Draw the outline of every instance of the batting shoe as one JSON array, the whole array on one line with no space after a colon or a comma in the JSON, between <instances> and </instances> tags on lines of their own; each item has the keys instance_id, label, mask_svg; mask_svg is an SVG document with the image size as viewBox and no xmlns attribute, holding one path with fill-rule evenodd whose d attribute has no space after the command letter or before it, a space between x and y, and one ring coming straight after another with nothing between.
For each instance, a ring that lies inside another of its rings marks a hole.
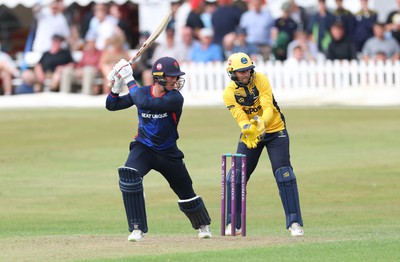
<instances>
[{"instance_id":1,"label":"batting shoe","mask_svg":"<svg viewBox=\"0 0 400 262\"><path fill-rule=\"evenodd\" d=\"M135 242L141 241L144 236L144 234L140 229L137 229L133 230L131 234L128 237L128 241Z\"/></svg>"},{"instance_id":2,"label":"batting shoe","mask_svg":"<svg viewBox=\"0 0 400 262\"><path fill-rule=\"evenodd\" d=\"M231 224L228 224L226 227L225 231L225 235L227 236L231 236L232 235L231 232ZM237 235L241 235L241 229L242 228L238 229L236 227L235 232L236 237Z\"/></svg>"},{"instance_id":3,"label":"batting shoe","mask_svg":"<svg viewBox=\"0 0 400 262\"><path fill-rule=\"evenodd\" d=\"M212 238L211 230L210 229L209 225L203 225L202 227L201 225L198 231L198 237L203 239L208 238Z\"/></svg>"},{"instance_id":4,"label":"batting shoe","mask_svg":"<svg viewBox=\"0 0 400 262\"><path fill-rule=\"evenodd\" d=\"M302 226L299 223L295 222L296 223L292 223L290 227L289 226L289 230L291 231L291 236L302 236L304 235L304 231Z\"/></svg>"}]
</instances>

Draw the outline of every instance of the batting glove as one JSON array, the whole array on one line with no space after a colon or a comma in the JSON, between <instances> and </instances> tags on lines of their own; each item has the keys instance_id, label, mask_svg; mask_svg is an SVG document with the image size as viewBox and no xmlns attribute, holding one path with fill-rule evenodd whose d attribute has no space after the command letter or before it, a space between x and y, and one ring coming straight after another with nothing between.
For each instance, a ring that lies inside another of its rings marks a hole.
<instances>
[{"instance_id":1,"label":"batting glove","mask_svg":"<svg viewBox=\"0 0 400 262\"><path fill-rule=\"evenodd\" d=\"M124 83L123 79L118 77L115 69L113 69L108 73L107 77L108 81L113 84L112 85L111 92L115 94L119 94L122 90L122 87Z\"/></svg>"},{"instance_id":2,"label":"batting glove","mask_svg":"<svg viewBox=\"0 0 400 262\"><path fill-rule=\"evenodd\" d=\"M127 60L123 59L122 59L112 68L116 70L117 74L118 77L123 79L127 85L130 81L134 81L132 66Z\"/></svg>"}]
</instances>

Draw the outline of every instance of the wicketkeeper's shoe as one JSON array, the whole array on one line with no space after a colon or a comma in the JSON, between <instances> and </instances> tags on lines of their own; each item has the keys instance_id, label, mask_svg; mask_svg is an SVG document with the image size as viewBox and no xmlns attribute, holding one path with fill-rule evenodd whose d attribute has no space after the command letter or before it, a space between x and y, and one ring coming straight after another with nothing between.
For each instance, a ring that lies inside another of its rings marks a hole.
<instances>
[{"instance_id":1,"label":"wicketkeeper's shoe","mask_svg":"<svg viewBox=\"0 0 400 262\"><path fill-rule=\"evenodd\" d=\"M200 226L200 228L198 230L198 237L201 238L212 238L211 230L210 229L209 225L202 225L204 226Z\"/></svg>"},{"instance_id":2,"label":"wicketkeeper's shoe","mask_svg":"<svg viewBox=\"0 0 400 262\"><path fill-rule=\"evenodd\" d=\"M231 236L232 235L231 232L231 224L228 224L226 227L225 231L225 235L227 236ZM236 237L237 235L241 235L241 229L242 228L238 229L236 227L235 232Z\"/></svg>"},{"instance_id":3,"label":"wicketkeeper's shoe","mask_svg":"<svg viewBox=\"0 0 400 262\"><path fill-rule=\"evenodd\" d=\"M302 236L304 235L304 231L302 226L298 223L294 222L296 223L292 223L292 224L289 228L289 229L291 232L291 236Z\"/></svg>"},{"instance_id":4,"label":"wicketkeeper's shoe","mask_svg":"<svg viewBox=\"0 0 400 262\"><path fill-rule=\"evenodd\" d=\"M144 234L140 229L136 229L132 231L132 232L128 237L128 241L134 242L141 241L144 235Z\"/></svg>"}]
</instances>

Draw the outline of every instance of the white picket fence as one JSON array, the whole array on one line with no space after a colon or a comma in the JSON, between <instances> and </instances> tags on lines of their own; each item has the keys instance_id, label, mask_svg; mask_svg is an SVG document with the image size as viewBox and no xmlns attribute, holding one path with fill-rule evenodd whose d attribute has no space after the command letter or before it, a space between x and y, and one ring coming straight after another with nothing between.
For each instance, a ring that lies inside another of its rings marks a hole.
<instances>
[{"instance_id":1,"label":"white picket fence","mask_svg":"<svg viewBox=\"0 0 400 262\"><path fill-rule=\"evenodd\" d=\"M296 63L275 61L259 62L255 64L257 72L261 72L267 75L270 81L275 96L286 101L291 100L305 100L310 99L322 101L337 96L336 99L340 99L339 94L352 96L357 99L353 94L357 93L359 97L362 93L364 100L367 93L372 96L370 99L374 98L376 92L381 92L394 91L397 95L400 90L400 61L394 62L389 61L385 62L380 61L377 63L367 63L363 61L334 61L326 60L313 63L307 62ZM215 62L213 63L185 63L181 65L182 71L186 72L185 78L187 83L182 91L186 99L190 104L203 105L222 104L222 91L226 87L230 80L226 72L226 63Z\"/></svg>"}]
</instances>

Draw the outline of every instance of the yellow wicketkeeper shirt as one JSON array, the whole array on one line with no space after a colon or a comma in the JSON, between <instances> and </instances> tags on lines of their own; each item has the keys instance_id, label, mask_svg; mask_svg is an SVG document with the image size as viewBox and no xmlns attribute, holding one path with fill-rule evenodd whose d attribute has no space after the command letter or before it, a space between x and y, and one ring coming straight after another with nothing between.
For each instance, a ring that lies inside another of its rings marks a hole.
<instances>
[{"instance_id":1,"label":"yellow wicketkeeper shirt","mask_svg":"<svg viewBox=\"0 0 400 262\"><path fill-rule=\"evenodd\" d=\"M247 87L240 87L233 81L230 82L223 93L223 99L225 104L241 128L246 124L250 124L250 120L254 118L256 115L262 118L265 123L265 133L272 133L285 129L285 124L283 120L284 118L281 111L274 98L269 80L264 74L255 71Z\"/></svg>"}]
</instances>

